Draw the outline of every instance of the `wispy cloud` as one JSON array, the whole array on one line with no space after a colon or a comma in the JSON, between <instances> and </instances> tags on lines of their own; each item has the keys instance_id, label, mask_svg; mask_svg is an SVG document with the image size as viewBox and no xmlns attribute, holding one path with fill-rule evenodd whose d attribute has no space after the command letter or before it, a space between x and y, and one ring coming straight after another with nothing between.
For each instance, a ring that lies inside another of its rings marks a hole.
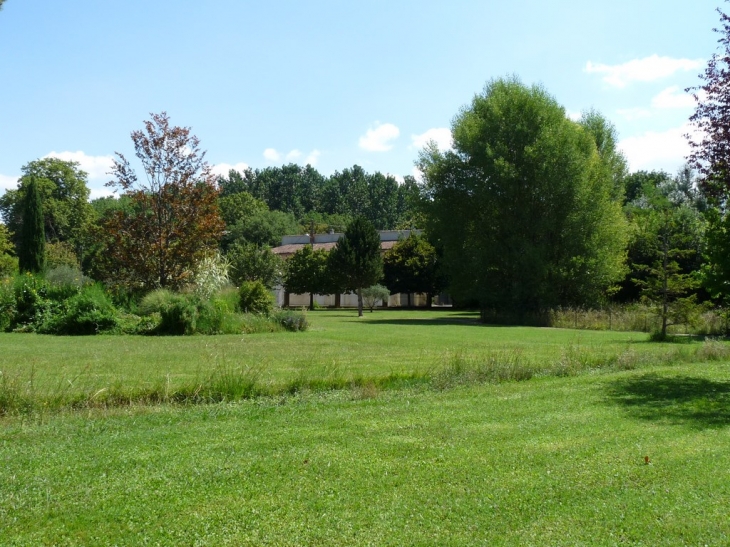
<instances>
[{"instance_id":1,"label":"wispy cloud","mask_svg":"<svg viewBox=\"0 0 730 547\"><path fill-rule=\"evenodd\" d=\"M679 59L663 56L659 56L655 54L641 59L636 59L617 65L610 65L588 61L584 69L587 73L603 75L603 80L611 86L621 88L625 87L632 82L650 82L665 78L681 71L699 70L706 62L701 59Z\"/></svg>"},{"instance_id":2,"label":"wispy cloud","mask_svg":"<svg viewBox=\"0 0 730 547\"><path fill-rule=\"evenodd\" d=\"M99 181L103 180L105 182L111 178L109 174L113 165L113 156L109 155L91 156L82 151L74 151L76 152L67 151L59 152L53 151L43 157L48 158L57 158L66 161L73 161L78 163L81 170L86 172L90 181Z\"/></svg>"},{"instance_id":3,"label":"wispy cloud","mask_svg":"<svg viewBox=\"0 0 730 547\"><path fill-rule=\"evenodd\" d=\"M437 145L439 149L443 151L451 149L453 145L451 130L447 128L432 128L421 134L417 135L411 135L412 143L412 148L423 149L430 141L434 141Z\"/></svg>"},{"instance_id":4,"label":"wispy cloud","mask_svg":"<svg viewBox=\"0 0 730 547\"><path fill-rule=\"evenodd\" d=\"M390 123L381 124L377 123L367 131L359 140L359 145L362 149L373 152L385 152L391 150L393 147L392 141L398 138L400 134L398 127Z\"/></svg>"}]
</instances>

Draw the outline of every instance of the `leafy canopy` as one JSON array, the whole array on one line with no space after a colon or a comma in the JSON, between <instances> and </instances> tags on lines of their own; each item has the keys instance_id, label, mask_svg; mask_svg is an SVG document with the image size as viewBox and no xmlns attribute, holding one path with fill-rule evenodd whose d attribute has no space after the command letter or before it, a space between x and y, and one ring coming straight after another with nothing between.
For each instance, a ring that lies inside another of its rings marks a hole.
<instances>
[{"instance_id":1,"label":"leafy canopy","mask_svg":"<svg viewBox=\"0 0 730 547\"><path fill-rule=\"evenodd\" d=\"M585 126L568 119L563 108L540 86L527 87L515 78L491 81L455 118L452 128L454 151L440 152L435 146L424 149L418 164L424 175L423 196L426 202L427 231L443 251L445 265L451 281L451 293L459 299L475 299L485 308L516 314L541 311L558 305L585 304L599 300L606 288L623 276L626 226L617 189L623 167L610 139L602 139L602 150L597 149L597 127L610 127L590 113Z\"/></svg>"}]
</instances>

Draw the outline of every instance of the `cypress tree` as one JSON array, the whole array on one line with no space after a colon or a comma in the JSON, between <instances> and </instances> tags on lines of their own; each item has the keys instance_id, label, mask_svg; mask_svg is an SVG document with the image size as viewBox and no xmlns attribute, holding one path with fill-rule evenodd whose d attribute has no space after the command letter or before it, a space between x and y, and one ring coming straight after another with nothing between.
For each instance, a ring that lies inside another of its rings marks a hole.
<instances>
[{"instance_id":1,"label":"cypress tree","mask_svg":"<svg viewBox=\"0 0 730 547\"><path fill-rule=\"evenodd\" d=\"M41 197L35 178L31 178L27 188L24 201L19 258L19 268L21 272L39 273L45 269L45 235L43 211Z\"/></svg>"}]
</instances>

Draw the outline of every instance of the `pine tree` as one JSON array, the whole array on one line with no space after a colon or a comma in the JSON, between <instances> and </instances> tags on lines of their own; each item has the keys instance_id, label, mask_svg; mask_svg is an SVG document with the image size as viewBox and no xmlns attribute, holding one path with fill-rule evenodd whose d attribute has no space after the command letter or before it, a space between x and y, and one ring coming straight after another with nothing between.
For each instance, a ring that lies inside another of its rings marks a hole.
<instances>
[{"instance_id":1,"label":"pine tree","mask_svg":"<svg viewBox=\"0 0 730 547\"><path fill-rule=\"evenodd\" d=\"M35 178L31 178L24 202L22 227L19 257L19 268L21 272L39 273L45 269L45 236L43 210L41 198Z\"/></svg>"},{"instance_id":2,"label":"pine tree","mask_svg":"<svg viewBox=\"0 0 730 547\"><path fill-rule=\"evenodd\" d=\"M329 265L333 274L342 279L342 283L346 289L356 291L358 295L358 316L363 316L363 302L362 289L375 284L383 277L383 264L380 249L380 237L373 225L365 217L357 217L348 227L345 233L331 253Z\"/></svg>"}]
</instances>

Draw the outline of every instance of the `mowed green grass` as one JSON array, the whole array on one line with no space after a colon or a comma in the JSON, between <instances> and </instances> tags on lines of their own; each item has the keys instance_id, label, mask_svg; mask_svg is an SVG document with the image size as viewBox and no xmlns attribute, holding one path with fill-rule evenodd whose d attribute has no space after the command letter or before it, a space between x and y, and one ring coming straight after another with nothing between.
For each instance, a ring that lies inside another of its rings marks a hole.
<instances>
[{"instance_id":1,"label":"mowed green grass","mask_svg":"<svg viewBox=\"0 0 730 547\"><path fill-rule=\"evenodd\" d=\"M311 313L313 330L303 333L225 337L155 338L129 337L65 338L1 334L3 374L18 378L32 370L32 382L48 387L145 383L167 375L173 383L197 378L206 367L257 366L270 382L286 382L294 375L347 375L375 379L392 373L435 372L463 354L476 364L490 355L515 356L535 364L630 352L638 364L636 370L578 366L571 377L538 375L527 381L464 385L455 382L417 382L395 390L364 382L350 389L302 392L210 405L137 405L19 413L0 418L0 545L730 545L730 363L717 360L690 362L702 343L651 345L642 334L480 326L473 315L445 312L379 312L358 320L351 311Z\"/></svg>"},{"instance_id":2,"label":"mowed green grass","mask_svg":"<svg viewBox=\"0 0 730 547\"><path fill-rule=\"evenodd\" d=\"M652 368L648 370L464 387L443 391L421 390L384 391L371 397L352 390L217 405L143 407L50 415L39 421L6 420L0 428L0 545L647 545L728 545L730 538L727 511L730 501L730 371L725 363Z\"/></svg>"},{"instance_id":3,"label":"mowed green grass","mask_svg":"<svg viewBox=\"0 0 730 547\"><path fill-rule=\"evenodd\" d=\"M42 397L71 396L75 393L94 393L105 389L130 390L162 386L170 390L203 381L217 371L243 372L255 378L260 385L277 387L300 377L315 383L317 379L342 383L354 379L364 382L389 376L423 376L441 368L456 355L478 360L487 355L508 354L535 365L557 362L567 351L581 350L596 355L616 355L629 350L639 355L662 356L677 350L673 347L646 343L647 335L639 333L586 331L516 327L495 327L480 325L476 314L442 311L379 311L358 319L352 310L310 312L311 330L301 333L176 337L109 336L62 337L27 334L0 334L0 369L7 380Z\"/></svg>"}]
</instances>

